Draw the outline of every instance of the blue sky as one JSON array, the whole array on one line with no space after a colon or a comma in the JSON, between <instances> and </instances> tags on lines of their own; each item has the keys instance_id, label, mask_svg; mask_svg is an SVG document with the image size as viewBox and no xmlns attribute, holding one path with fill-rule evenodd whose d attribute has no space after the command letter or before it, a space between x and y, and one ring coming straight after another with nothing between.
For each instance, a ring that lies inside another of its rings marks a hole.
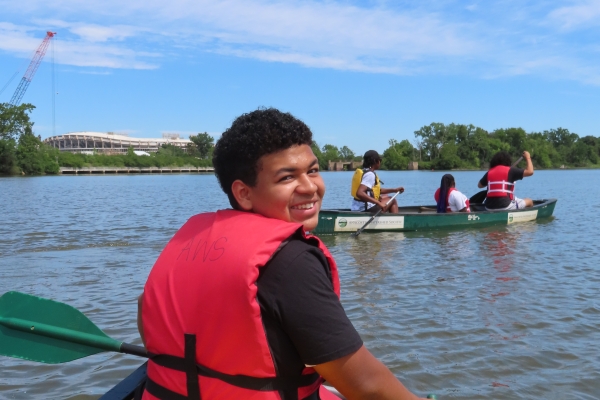
<instances>
[{"instance_id":1,"label":"blue sky","mask_svg":"<svg viewBox=\"0 0 600 400\"><path fill-rule=\"evenodd\" d=\"M527 132L563 127L581 135L600 135L600 113L596 109L600 99L600 0L544 1L454 1L450 0L384 1L151 0L24 0L0 0L0 89L17 71L21 71L0 96L0 101L8 102L36 49L49 29L58 33L54 44L55 124L52 109L52 51L48 53L23 99L37 106L32 116L36 133L44 137L74 131L123 132L135 137L160 137L163 132L188 134L206 131L217 138L236 116L263 106L273 106L296 115L310 126L318 144L346 145L359 154L371 148L384 151L390 139L414 141L414 131L433 122L474 124L488 130L504 127L523 127Z\"/></svg>"}]
</instances>

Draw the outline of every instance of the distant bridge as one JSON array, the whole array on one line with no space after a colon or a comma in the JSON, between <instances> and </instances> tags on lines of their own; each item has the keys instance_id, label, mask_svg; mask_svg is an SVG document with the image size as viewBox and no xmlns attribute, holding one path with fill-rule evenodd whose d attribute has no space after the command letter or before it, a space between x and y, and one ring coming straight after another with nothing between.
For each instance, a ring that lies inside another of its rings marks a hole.
<instances>
[{"instance_id":1,"label":"distant bridge","mask_svg":"<svg viewBox=\"0 0 600 400\"><path fill-rule=\"evenodd\" d=\"M362 161L328 161L328 170L331 171L342 171L347 170L349 171L354 170L361 167L363 163Z\"/></svg>"}]
</instances>

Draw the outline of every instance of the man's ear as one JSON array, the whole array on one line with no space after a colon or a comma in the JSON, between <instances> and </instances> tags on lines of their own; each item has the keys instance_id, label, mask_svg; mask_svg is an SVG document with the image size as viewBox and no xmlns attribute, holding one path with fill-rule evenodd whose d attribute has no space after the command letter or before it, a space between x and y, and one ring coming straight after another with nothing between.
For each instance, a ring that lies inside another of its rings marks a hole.
<instances>
[{"instance_id":1,"label":"man's ear","mask_svg":"<svg viewBox=\"0 0 600 400\"><path fill-rule=\"evenodd\" d=\"M241 208L246 211L251 211L253 207L252 203L251 188L239 179L233 182L231 187L232 193Z\"/></svg>"}]
</instances>

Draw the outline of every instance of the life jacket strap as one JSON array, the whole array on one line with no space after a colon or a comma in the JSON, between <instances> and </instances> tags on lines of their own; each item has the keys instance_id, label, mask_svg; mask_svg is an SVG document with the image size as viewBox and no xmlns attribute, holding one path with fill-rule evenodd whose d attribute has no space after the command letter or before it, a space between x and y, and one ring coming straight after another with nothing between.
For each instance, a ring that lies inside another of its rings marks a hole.
<instances>
[{"instance_id":1,"label":"life jacket strap","mask_svg":"<svg viewBox=\"0 0 600 400\"><path fill-rule=\"evenodd\" d=\"M184 357L184 361L186 376L188 398L193 399L201 400L199 389L199 381L198 374L196 371L196 364L195 360L196 356L196 334L185 334Z\"/></svg>"},{"instance_id":2,"label":"life jacket strap","mask_svg":"<svg viewBox=\"0 0 600 400\"><path fill-rule=\"evenodd\" d=\"M488 182L487 189L488 187L488 192L498 192L507 193L511 194L514 193L515 185L515 183L504 181L496 181L492 182ZM500 186L500 188L492 188L492 185L496 186Z\"/></svg>"},{"instance_id":3,"label":"life jacket strap","mask_svg":"<svg viewBox=\"0 0 600 400\"><path fill-rule=\"evenodd\" d=\"M164 387L160 385L148 377L145 386L145 390L150 394L158 399L165 400L189 400L188 397L180 394Z\"/></svg>"},{"instance_id":4,"label":"life jacket strap","mask_svg":"<svg viewBox=\"0 0 600 400\"><path fill-rule=\"evenodd\" d=\"M282 400L296 400L298 396L297 392L298 388L313 385L320 377L318 373L288 377L259 378L245 375L231 375L220 372L195 362L196 335L190 334L185 334L185 358L163 354L158 355L149 352L149 360L163 367L186 373L188 396L184 396L168 389L156 383L149 378L146 388L150 394L160 399L189 400L201 400L199 391L198 376L214 378L234 386L257 391L278 391L283 394Z\"/></svg>"}]
</instances>

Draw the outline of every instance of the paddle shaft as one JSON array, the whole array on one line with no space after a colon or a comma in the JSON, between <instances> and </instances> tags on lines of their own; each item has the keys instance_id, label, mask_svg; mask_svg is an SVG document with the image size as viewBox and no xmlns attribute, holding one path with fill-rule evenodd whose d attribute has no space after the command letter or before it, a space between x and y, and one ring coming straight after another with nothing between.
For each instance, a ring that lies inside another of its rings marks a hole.
<instances>
[{"instance_id":1,"label":"paddle shaft","mask_svg":"<svg viewBox=\"0 0 600 400\"><path fill-rule=\"evenodd\" d=\"M383 208L381 208L358 230L354 233L351 235L357 237L383 210ZM394 194L394 195L386 204L386 206L392 202L395 198L397 196L400 194L400 190Z\"/></svg>"},{"instance_id":2,"label":"paddle shaft","mask_svg":"<svg viewBox=\"0 0 600 400\"><path fill-rule=\"evenodd\" d=\"M111 351L134 355L144 357L148 357L146 349L143 347L120 342L108 337L104 337L46 324L12 317L13 318L0 317L0 324L8 328L28 333L52 338L80 344L97 348L107 351Z\"/></svg>"}]
</instances>

